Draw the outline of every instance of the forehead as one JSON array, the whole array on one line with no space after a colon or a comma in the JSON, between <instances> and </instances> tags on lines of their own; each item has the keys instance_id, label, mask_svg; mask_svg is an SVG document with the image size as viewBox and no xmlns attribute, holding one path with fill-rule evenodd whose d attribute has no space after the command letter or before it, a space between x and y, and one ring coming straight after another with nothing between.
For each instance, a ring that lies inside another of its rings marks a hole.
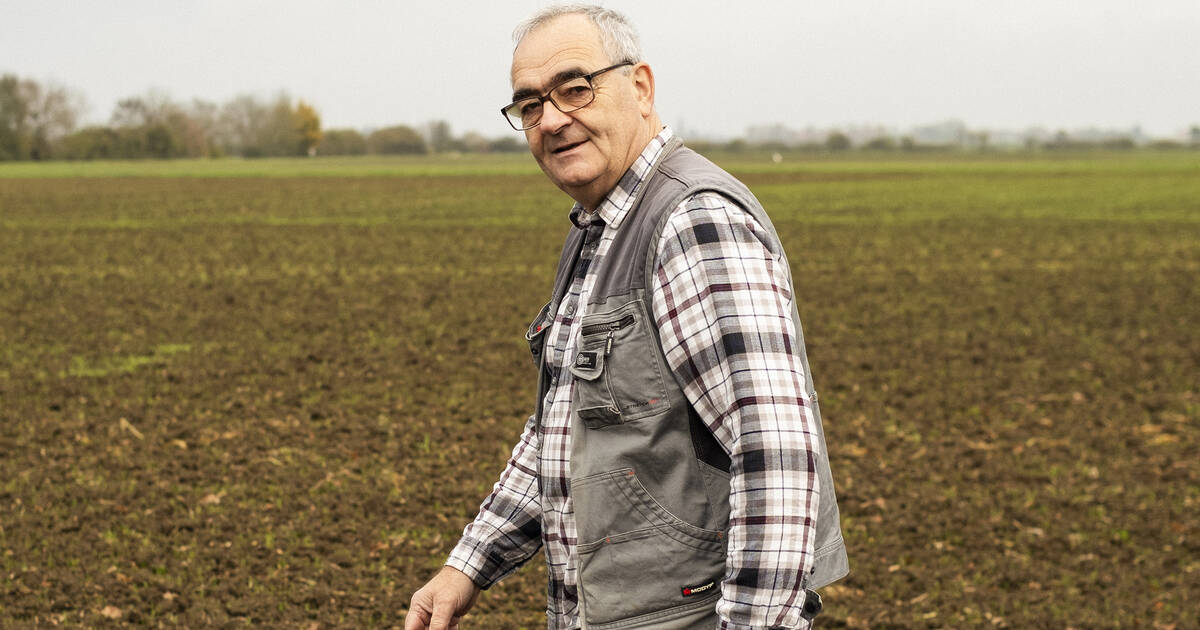
<instances>
[{"instance_id":1,"label":"forehead","mask_svg":"<svg viewBox=\"0 0 1200 630\"><path fill-rule=\"evenodd\" d=\"M569 13L540 26L526 35L514 52L511 69L511 79L514 90L525 88L540 89L555 75L566 70L577 69L590 72L607 65L599 30L586 16Z\"/></svg>"}]
</instances>

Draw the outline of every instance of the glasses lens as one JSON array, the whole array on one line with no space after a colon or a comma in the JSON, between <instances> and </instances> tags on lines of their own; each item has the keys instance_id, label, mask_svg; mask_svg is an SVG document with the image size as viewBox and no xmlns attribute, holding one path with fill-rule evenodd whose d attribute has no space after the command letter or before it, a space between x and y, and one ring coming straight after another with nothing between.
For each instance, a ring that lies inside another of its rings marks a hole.
<instances>
[{"instance_id":1,"label":"glasses lens","mask_svg":"<svg viewBox=\"0 0 1200 630\"><path fill-rule=\"evenodd\" d=\"M594 100L594 92L588 79L582 77L569 80L553 88L547 95L555 107L564 113L572 112L588 105ZM542 117L544 105L541 98L530 98L515 102L504 109L504 113L513 127L519 130L525 130L538 125Z\"/></svg>"},{"instance_id":2,"label":"glasses lens","mask_svg":"<svg viewBox=\"0 0 1200 630\"><path fill-rule=\"evenodd\" d=\"M519 130L526 129L536 125L541 118L542 110L542 105L539 99L527 99L516 102L505 108L504 113L512 125Z\"/></svg>"},{"instance_id":3,"label":"glasses lens","mask_svg":"<svg viewBox=\"0 0 1200 630\"><path fill-rule=\"evenodd\" d=\"M589 104L593 99L593 91L590 84L586 79L578 78L564 83L553 89L552 97L555 103L564 113L581 108Z\"/></svg>"}]
</instances>

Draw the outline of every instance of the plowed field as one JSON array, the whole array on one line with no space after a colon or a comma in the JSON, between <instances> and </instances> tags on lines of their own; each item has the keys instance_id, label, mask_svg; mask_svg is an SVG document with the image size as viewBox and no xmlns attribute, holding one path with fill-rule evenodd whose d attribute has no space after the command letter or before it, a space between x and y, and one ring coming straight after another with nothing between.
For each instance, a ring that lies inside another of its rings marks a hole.
<instances>
[{"instance_id":1,"label":"plowed field","mask_svg":"<svg viewBox=\"0 0 1200 630\"><path fill-rule=\"evenodd\" d=\"M411 592L436 569L494 482L533 404L534 374L520 333L547 297L570 203L525 160L499 163L379 161L215 163L187 177L187 164L0 168L0 627L398 627ZM1065 157L831 161L726 161L765 202L789 251L842 510L853 575L825 591L827 628L1195 628L1200 619L1200 153ZM536 628L544 625L544 571L537 560L483 596L465 628Z\"/></svg>"}]
</instances>

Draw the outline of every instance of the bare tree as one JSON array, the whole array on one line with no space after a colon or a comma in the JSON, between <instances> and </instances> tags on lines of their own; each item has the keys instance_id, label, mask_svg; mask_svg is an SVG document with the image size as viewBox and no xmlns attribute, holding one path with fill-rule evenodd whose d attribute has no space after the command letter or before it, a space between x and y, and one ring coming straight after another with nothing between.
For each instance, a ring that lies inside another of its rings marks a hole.
<instances>
[{"instance_id":1,"label":"bare tree","mask_svg":"<svg viewBox=\"0 0 1200 630\"><path fill-rule=\"evenodd\" d=\"M244 155L253 155L257 150L257 130L261 128L269 113L266 108L253 95L239 95L222 106L219 118L220 140L228 153Z\"/></svg>"},{"instance_id":2,"label":"bare tree","mask_svg":"<svg viewBox=\"0 0 1200 630\"><path fill-rule=\"evenodd\" d=\"M0 80L0 159L46 159L50 157L52 144L73 130L81 113L85 108L84 100L79 94L65 87L52 84L43 85L31 79L21 79L14 75L4 75Z\"/></svg>"},{"instance_id":3,"label":"bare tree","mask_svg":"<svg viewBox=\"0 0 1200 630\"><path fill-rule=\"evenodd\" d=\"M447 121L441 120L436 120L426 124L423 129L426 142L429 148L432 152L439 153L450 151L457 148L450 125Z\"/></svg>"}]
</instances>

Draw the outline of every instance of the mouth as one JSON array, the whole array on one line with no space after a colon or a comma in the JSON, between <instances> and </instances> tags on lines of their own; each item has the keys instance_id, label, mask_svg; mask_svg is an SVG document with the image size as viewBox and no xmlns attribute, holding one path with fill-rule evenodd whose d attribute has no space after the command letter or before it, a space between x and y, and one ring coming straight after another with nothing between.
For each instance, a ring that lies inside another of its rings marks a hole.
<instances>
[{"instance_id":1,"label":"mouth","mask_svg":"<svg viewBox=\"0 0 1200 630\"><path fill-rule=\"evenodd\" d=\"M571 150L584 144L587 141L580 141L578 142L570 143L554 149L550 152L557 155L565 153Z\"/></svg>"}]
</instances>

